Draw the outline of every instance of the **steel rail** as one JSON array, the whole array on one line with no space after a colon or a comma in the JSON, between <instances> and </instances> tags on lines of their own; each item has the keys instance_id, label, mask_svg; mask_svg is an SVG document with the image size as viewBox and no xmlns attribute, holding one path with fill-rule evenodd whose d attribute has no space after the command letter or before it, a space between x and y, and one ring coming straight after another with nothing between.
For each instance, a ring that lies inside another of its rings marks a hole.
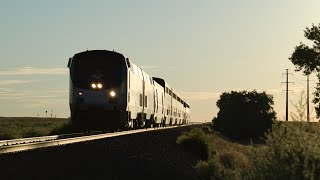
<instances>
[{"instance_id":1,"label":"steel rail","mask_svg":"<svg viewBox=\"0 0 320 180\"><path fill-rule=\"evenodd\" d=\"M1 140L0 142L0 146L7 146L19 144L33 143L34 142L48 141L52 140L65 138L79 136L86 135L83 133L74 133L70 134L63 134L59 135L43 136L39 137L23 138L19 139Z\"/></svg>"},{"instance_id":2,"label":"steel rail","mask_svg":"<svg viewBox=\"0 0 320 180\"><path fill-rule=\"evenodd\" d=\"M22 151L30 150L40 148L48 147L53 146L57 146L69 144L82 142L95 140L126 135L140 133L144 132L161 130L175 128L184 126L193 125L194 124L188 124L186 125L181 125L165 127L153 128L144 129L140 129L128 131L123 131L111 133L106 133L90 135L79 135L84 133L75 133L79 136L71 137L70 136L73 134L68 134L64 135L69 137L65 138L59 138L64 136L63 135L46 136L42 137L31 138L19 139L14 140L0 141L1 144L8 143L6 144L1 146L0 149L0 154L17 152ZM22 141L26 139L28 140L28 142L24 142ZM19 142L18 144L16 143Z\"/></svg>"}]
</instances>

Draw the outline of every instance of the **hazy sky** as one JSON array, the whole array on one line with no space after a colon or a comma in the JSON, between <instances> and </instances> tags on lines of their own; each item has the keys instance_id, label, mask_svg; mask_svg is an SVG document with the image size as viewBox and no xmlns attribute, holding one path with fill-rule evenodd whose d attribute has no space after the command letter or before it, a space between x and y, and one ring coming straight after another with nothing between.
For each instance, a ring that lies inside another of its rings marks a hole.
<instances>
[{"instance_id":1,"label":"hazy sky","mask_svg":"<svg viewBox=\"0 0 320 180\"><path fill-rule=\"evenodd\" d=\"M0 116L45 116L45 111L52 112L59 117L69 117L68 92L68 85L69 81L67 65L68 58L81 51L96 49L114 50L123 54L145 70L150 75L164 78L190 102L192 121L209 121L218 113L216 102L222 92L234 90L250 90L266 91L274 96L275 108L279 119L283 119L285 111L285 93L280 92L286 87L280 83L286 79L282 75L287 67L295 74L290 79L295 82L294 86L290 86L295 92L289 94L294 102L306 85L305 78L300 73L294 72L294 68L288 58L298 43L306 41L303 35L303 30L311 25L320 23L320 0L303 1L299 0L274 0L264 1L260 0L226 1L205 0L193 1L189 0L161 1L146 0L108 1L82 1L78 0L62 1L24 1L0 1Z\"/></svg>"}]
</instances>

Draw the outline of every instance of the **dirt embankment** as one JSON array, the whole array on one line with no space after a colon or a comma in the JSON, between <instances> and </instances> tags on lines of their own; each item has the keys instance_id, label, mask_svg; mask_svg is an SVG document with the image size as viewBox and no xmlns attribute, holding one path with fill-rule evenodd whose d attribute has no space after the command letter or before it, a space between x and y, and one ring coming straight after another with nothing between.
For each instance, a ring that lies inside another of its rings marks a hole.
<instances>
[{"instance_id":1,"label":"dirt embankment","mask_svg":"<svg viewBox=\"0 0 320 180\"><path fill-rule=\"evenodd\" d=\"M177 137L183 132L191 129L191 127L182 127L172 129L142 133L94 141L63 146L64 147L54 147L5 155L0 155L0 159L1 179L73 179L77 180L82 179L177 179L193 179L196 171L192 168L200 158L179 145L175 142Z\"/></svg>"}]
</instances>

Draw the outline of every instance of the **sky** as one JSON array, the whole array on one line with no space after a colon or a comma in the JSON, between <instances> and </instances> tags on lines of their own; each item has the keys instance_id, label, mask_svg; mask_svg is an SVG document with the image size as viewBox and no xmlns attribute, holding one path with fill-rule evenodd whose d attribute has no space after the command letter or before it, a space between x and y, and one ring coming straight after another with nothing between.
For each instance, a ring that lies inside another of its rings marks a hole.
<instances>
[{"instance_id":1,"label":"sky","mask_svg":"<svg viewBox=\"0 0 320 180\"><path fill-rule=\"evenodd\" d=\"M120 53L145 70L149 75L163 78L187 100L191 107L191 121L207 122L217 115L218 109L215 104L222 92L239 91L245 90L250 91L255 90L273 95L275 103L273 107L277 113L277 118L281 120L285 118L285 85L280 83L285 81L285 68L293 74L288 77L294 84L290 86L289 98L294 104L298 101L301 91L306 91L306 77L300 72L294 72L295 68L288 58L300 42L308 43L303 33L304 28L320 23L320 0L301 1L297 0L273 0L265 1L259 0L227 1L205 0L196 1L188 0L166 0L156 1L152 0L86 1L79 0L61 1L36 0L24 1L0 1L0 116L46 116L69 117L70 113L68 104L69 80L67 65L68 58L79 52L97 49L115 50ZM310 84L311 94L317 80L313 74ZM290 103L289 112L295 111Z\"/></svg>"}]
</instances>

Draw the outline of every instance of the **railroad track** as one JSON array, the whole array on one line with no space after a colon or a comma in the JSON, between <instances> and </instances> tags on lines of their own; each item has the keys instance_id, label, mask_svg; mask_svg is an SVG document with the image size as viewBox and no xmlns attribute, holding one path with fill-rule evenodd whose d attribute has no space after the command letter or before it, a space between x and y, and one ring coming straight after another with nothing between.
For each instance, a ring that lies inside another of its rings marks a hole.
<instances>
[{"instance_id":1,"label":"railroad track","mask_svg":"<svg viewBox=\"0 0 320 180\"><path fill-rule=\"evenodd\" d=\"M30 150L40 148L48 147L53 146L57 146L69 144L82 142L95 140L113 137L126 135L140 133L150 131L155 131L159 130L175 128L185 126L192 125L194 124L190 124L186 125L182 125L156 128L140 129L128 131L123 131L111 133L92 132L94 133L92 134L78 133L48 136L29 138L6 140L0 141L0 154L17 152L22 151Z\"/></svg>"}]
</instances>

